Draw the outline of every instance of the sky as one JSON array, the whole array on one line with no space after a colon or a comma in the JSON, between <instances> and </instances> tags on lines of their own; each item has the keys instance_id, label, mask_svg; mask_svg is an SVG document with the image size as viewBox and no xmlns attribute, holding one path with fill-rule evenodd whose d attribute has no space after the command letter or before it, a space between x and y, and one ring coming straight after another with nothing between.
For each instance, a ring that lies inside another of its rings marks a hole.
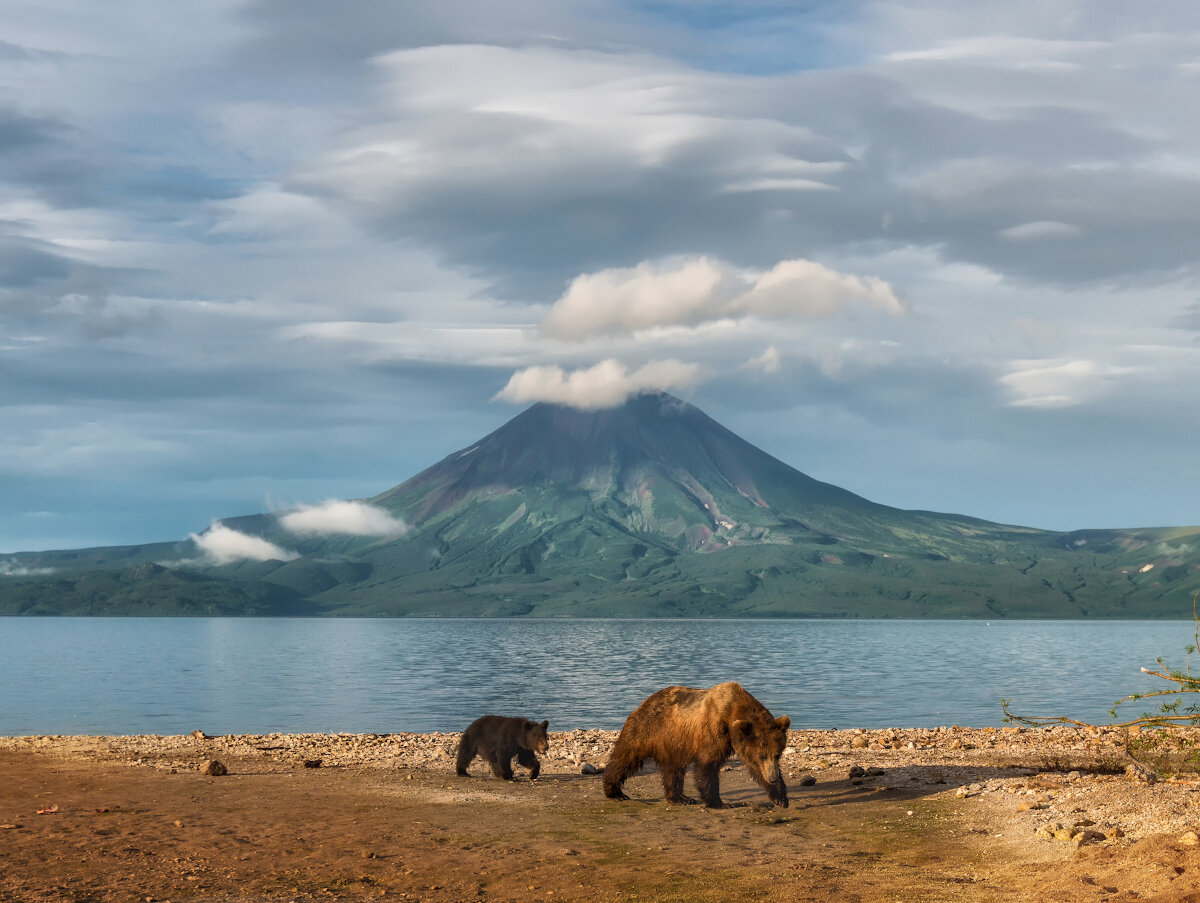
<instances>
[{"instance_id":1,"label":"sky","mask_svg":"<svg viewBox=\"0 0 1200 903\"><path fill-rule=\"evenodd\" d=\"M1043 0L1006 3L647 0L443 0L437 4L349 0L215 0L185 5L142 0L6 0L0 17L0 552L170 541L198 533L223 517L266 511L307 512L380 493L477 440L540 399L596 409L644 391L668 390L798 470L881 503L1058 530L1200 524L1200 7L1172 2Z\"/></svg>"}]
</instances>

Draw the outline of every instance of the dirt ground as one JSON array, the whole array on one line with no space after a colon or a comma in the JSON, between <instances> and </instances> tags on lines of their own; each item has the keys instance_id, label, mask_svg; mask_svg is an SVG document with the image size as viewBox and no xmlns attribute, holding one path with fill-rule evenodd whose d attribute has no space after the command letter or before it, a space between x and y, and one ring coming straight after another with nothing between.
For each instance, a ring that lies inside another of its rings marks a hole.
<instances>
[{"instance_id":1,"label":"dirt ground","mask_svg":"<svg viewBox=\"0 0 1200 903\"><path fill-rule=\"evenodd\" d=\"M939 732L792 732L785 760L792 806L772 809L735 759L721 777L724 810L665 804L657 774L647 773L628 781L629 803L604 799L599 776L581 774L584 764L603 765L614 734L594 730L555 734L539 780L499 781L477 760L468 779L453 775L454 735L72 738L0 738L0 901L193 901L396 900L417 901L839 901L1200 901L1200 845L1189 831L1200 821L1200 784L1125 775L1114 739L1052 732L1012 734L956 730ZM200 770L214 758L230 773L211 777Z\"/></svg>"}]
</instances>

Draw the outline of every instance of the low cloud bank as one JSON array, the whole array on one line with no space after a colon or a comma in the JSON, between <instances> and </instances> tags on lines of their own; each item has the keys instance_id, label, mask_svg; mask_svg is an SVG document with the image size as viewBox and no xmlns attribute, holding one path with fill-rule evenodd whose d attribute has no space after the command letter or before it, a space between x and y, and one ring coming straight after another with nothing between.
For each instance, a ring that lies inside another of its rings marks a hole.
<instances>
[{"instance_id":1,"label":"low cloud bank","mask_svg":"<svg viewBox=\"0 0 1200 903\"><path fill-rule=\"evenodd\" d=\"M568 372L557 366L538 366L526 368L515 373L494 399L515 403L548 402L589 410L616 407L635 395L651 392L691 388L701 380L701 369L698 365L669 360L651 362L631 373L620 361L609 359L589 368Z\"/></svg>"},{"instance_id":2,"label":"low cloud bank","mask_svg":"<svg viewBox=\"0 0 1200 903\"><path fill-rule=\"evenodd\" d=\"M302 535L326 535L337 534L361 536L398 536L407 532L408 526L404 521L381 509L359 501L328 500L317 505L303 506L277 516L281 526L290 532Z\"/></svg>"},{"instance_id":3,"label":"low cloud bank","mask_svg":"<svg viewBox=\"0 0 1200 903\"><path fill-rule=\"evenodd\" d=\"M221 565L243 560L264 561L270 560L291 561L300 557L298 553L283 548L262 538L243 533L227 527L219 522L214 522L203 534L190 534L190 538L207 558L216 564Z\"/></svg>"},{"instance_id":4,"label":"low cloud bank","mask_svg":"<svg viewBox=\"0 0 1200 903\"><path fill-rule=\"evenodd\" d=\"M16 561L12 560L0 561L0 577L13 577L46 576L54 573L56 569L49 567L30 567L23 565Z\"/></svg>"}]
</instances>

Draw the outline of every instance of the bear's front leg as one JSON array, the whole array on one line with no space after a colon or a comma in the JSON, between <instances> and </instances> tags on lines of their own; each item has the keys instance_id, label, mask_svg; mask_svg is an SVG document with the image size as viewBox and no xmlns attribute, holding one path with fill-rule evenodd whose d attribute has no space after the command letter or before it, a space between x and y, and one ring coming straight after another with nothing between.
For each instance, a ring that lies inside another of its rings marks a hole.
<instances>
[{"instance_id":1,"label":"bear's front leg","mask_svg":"<svg viewBox=\"0 0 1200 903\"><path fill-rule=\"evenodd\" d=\"M683 791L685 772L685 767L679 767L671 764L665 765L660 763L659 768L666 798L668 802L679 804L693 804L698 801L684 795Z\"/></svg>"},{"instance_id":2,"label":"bear's front leg","mask_svg":"<svg viewBox=\"0 0 1200 903\"><path fill-rule=\"evenodd\" d=\"M493 774L498 778L503 780L510 781L514 779L514 775L511 766L511 758L497 757L491 762Z\"/></svg>"},{"instance_id":3,"label":"bear's front leg","mask_svg":"<svg viewBox=\"0 0 1200 903\"><path fill-rule=\"evenodd\" d=\"M537 779L540 773L540 762L532 750L522 748L517 751L517 762L530 770L529 777L531 781Z\"/></svg>"},{"instance_id":4,"label":"bear's front leg","mask_svg":"<svg viewBox=\"0 0 1200 903\"><path fill-rule=\"evenodd\" d=\"M719 781L720 763L713 763L709 764L696 764L694 771L694 777L701 797L706 806L710 808L723 808L723 803L719 794Z\"/></svg>"}]
</instances>

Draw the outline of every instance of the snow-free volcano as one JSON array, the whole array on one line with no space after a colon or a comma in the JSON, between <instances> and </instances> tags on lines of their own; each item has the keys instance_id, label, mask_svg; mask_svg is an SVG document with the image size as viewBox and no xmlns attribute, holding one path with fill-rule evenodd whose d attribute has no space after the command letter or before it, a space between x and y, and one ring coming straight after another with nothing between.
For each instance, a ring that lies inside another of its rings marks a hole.
<instances>
[{"instance_id":1,"label":"snow-free volcano","mask_svg":"<svg viewBox=\"0 0 1200 903\"><path fill-rule=\"evenodd\" d=\"M614 408L590 411L537 403L489 435L368 501L408 526L386 536L298 536L273 514L227 519L227 527L287 549L292 560L204 562L188 544L14 555L26 577L0 581L0 610L12 613L287 613L361 615L1040 617L1180 616L1200 582L1200 528L1060 533L996 524L958 515L889 508L809 477L735 435L691 405L667 394L645 394ZM94 577L86 592L76 575L91 571Z\"/></svg>"}]
</instances>

